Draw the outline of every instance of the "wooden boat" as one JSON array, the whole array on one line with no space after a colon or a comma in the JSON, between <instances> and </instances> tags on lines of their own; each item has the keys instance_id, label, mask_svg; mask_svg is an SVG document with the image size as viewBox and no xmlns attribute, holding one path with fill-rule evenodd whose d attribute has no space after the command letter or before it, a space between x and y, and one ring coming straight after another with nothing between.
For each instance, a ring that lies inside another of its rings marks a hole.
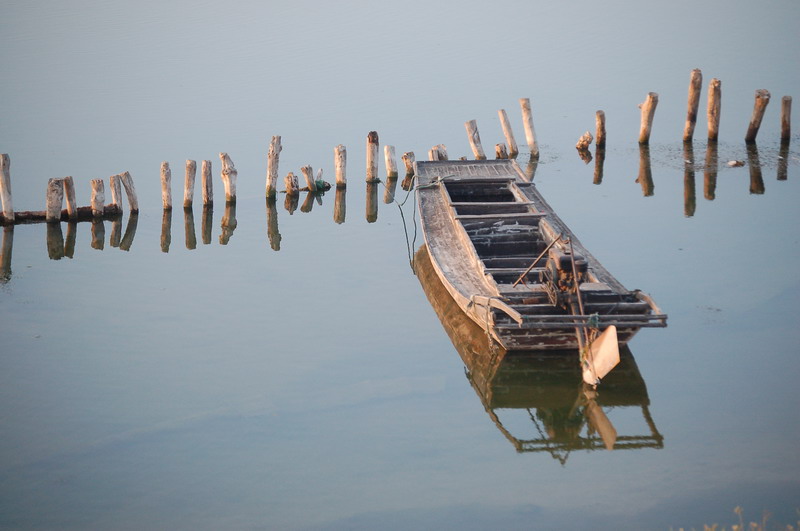
<instances>
[{"instance_id":1,"label":"wooden boat","mask_svg":"<svg viewBox=\"0 0 800 531\"><path fill-rule=\"evenodd\" d=\"M586 330L601 331L615 326L619 343L624 345L641 327L666 327L666 317L647 294L627 289L604 268L581 244L528 180L514 160L421 162L416 162L417 196L423 233L435 271L461 309L507 350L542 350L583 348Z\"/></svg>"}]
</instances>

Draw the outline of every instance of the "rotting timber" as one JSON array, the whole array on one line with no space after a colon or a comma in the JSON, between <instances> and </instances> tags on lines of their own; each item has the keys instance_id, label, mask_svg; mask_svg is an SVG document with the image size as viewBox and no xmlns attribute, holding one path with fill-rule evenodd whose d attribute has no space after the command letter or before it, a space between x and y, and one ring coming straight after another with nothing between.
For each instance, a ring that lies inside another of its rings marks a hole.
<instances>
[{"instance_id":1,"label":"rotting timber","mask_svg":"<svg viewBox=\"0 0 800 531\"><path fill-rule=\"evenodd\" d=\"M419 161L415 164L421 224L433 267L450 294L463 311L507 350L557 350L581 348L584 329L602 331L614 325L620 345L627 343L641 327L666 327L666 317L649 296L637 290L629 291L587 251L529 181L514 160L487 161Z\"/></svg>"}]
</instances>

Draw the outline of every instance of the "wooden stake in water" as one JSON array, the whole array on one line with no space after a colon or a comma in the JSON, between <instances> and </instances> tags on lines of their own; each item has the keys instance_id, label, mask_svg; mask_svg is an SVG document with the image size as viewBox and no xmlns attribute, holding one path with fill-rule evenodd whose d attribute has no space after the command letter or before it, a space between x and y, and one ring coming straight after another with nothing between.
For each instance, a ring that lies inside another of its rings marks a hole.
<instances>
[{"instance_id":1,"label":"wooden stake in water","mask_svg":"<svg viewBox=\"0 0 800 531\"><path fill-rule=\"evenodd\" d=\"M509 159L509 154L506 147L506 144L502 143L498 143L495 147L495 151L496 159Z\"/></svg>"},{"instance_id":2,"label":"wooden stake in water","mask_svg":"<svg viewBox=\"0 0 800 531\"><path fill-rule=\"evenodd\" d=\"M2 154L0 157L0 201L2 204L2 212L4 220L8 223L13 223L15 218L12 200L10 168L10 158L8 154Z\"/></svg>"},{"instance_id":3,"label":"wooden stake in water","mask_svg":"<svg viewBox=\"0 0 800 531\"><path fill-rule=\"evenodd\" d=\"M366 148L366 182L374 182L378 181L378 149L379 143L378 132L372 131L367 135Z\"/></svg>"},{"instance_id":4,"label":"wooden stake in water","mask_svg":"<svg viewBox=\"0 0 800 531\"><path fill-rule=\"evenodd\" d=\"M284 179L285 189L287 196L295 196L299 195L299 189L298 178L293 172L289 172Z\"/></svg>"},{"instance_id":5,"label":"wooden stake in water","mask_svg":"<svg viewBox=\"0 0 800 531\"><path fill-rule=\"evenodd\" d=\"M112 175L109 179L110 183L111 197L111 204L116 206L119 210L121 214L122 210L122 183L121 174Z\"/></svg>"},{"instance_id":6,"label":"wooden stake in water","mask_svg":"<svg viewBox=\"0 0 800 531\"><path fill-rule=\"evenodd\" d=\"M464 123L467 133L469 142L475 158L477 160L485 160L486 158L481 142L476 120L471 120Z\"/></svg>"},{"instance_id":7,"label":"wooden stake in water","mask_svg":"<svg viewBox=\"0 0 800 531\"><path fill-rule=\"evenodd\" d=\"M708 140L711 142L718 142L721 108L721 81L715 78L710 81L708 92L708 108L707 112L708 128Z\"/></svg>"},{"instance_id":8,"label":"wooden stake in water","mask_svg":"<svg viewBox=\"0 0 800 531\"><path fill-rule=\"evenodd\" d=\"M305 178L307 185L308 191L312 193L316 193L317 191L312 167L309 165L307 165L300 168Z\"/></svg>"},{"instance_id":9,"label":"wooden stake in water","mask_svg":"<svg viewBox=\"0 0 800 531\"><path fill-rule=\"evenodd\" d=\"M48 180L46 199L46 221L49 223L61 221L60 220L64 193L62 179L52 178Z\"/></svg>"},{"instance_id":10,"label":"wooden stake in water","mask_svg":"<svg viewBox=\"0 0 800 531\"><path fill-rule=\"evenodd\" d=\"M105 204L104 185L104 181L101 179L94 179L90 181L92 193L91 196L91 202L92 216L95 218L102 218L104 213Z\"/></svg>"},{"instance_id":11,"label":"wooden stake in water","mask_svg":"<svg viewBox=\"0 0 800 531\"><path fill-rule=\"evenodd\" d=\"M521 98L519 101L521 108L523 122L527 141L531 154L531 158L535 159L539 159L539 151L532 115L530 99L528 98Z\"/></svg>"},{"instance_id":12,"label":"wooden stake in water","mask_svg":"<svg viewBox=\"0 0 800 531\"><path fill-rule=\"evenodd\" d=\"M279 164L279 155L282 149L281 142L281 136L272 136L268 153L267 168L266 191L266 198L275 198L277 191L277 184Z\"/></svg>"},{"instance_id":13,"label":"wooden stake in water","mask_svg":"<svg viewBox=\"0 0 800 531\"><path fill-rule=\"evenodd\" d=\"M441 144L432 147L429 151L429 160L434 161L444 161L448 160L447 150L445 145Z\"/></svg>"},{"instance_id":14,"label":"wooden stake in water","mask_svg":"<svg viewBox=\"0 0 800 531\"><path fill-rule=\"evenodd\" d=\"M66 202L68 218L71 220L76 220L78 216L78 208L73 177L72 176L68 176L63 179L64 195Z\"/></svg>"},{"instance_id":15,"label":"wooden stake in water","mask_svg":"<svg viewBox=\"0 0 800 531\"><path fill-rule=\"evenodd\" d=\"M139 213L138 197L137 196L132 177L128 171L121 174L120 178L127 195L131 214ZM129 225L130 223L130 217L129 219Z\"/></svg>"},{"instance_id":16,"label":"wooden stake in water","mask_svg":"<svg viewBox=\"0 0 800 531\"><path fill-rule=\"evenodd\" d=\"M593 140L593 137L589 131L586 131L579 139L577 143L576 142L576 147L579 151L588 150L588 148L591 144Z\"/></svg>"},{"instance_id":17,"label":"wooden stake in water","mask_svg":"<svg viewBox=\"0 0 800 531\"><path fill-rule=\"evenodd\" d=\"M683 142L692 142L694 131L697 119L699 104L702 82L702 74L700 69L695 69L691 71L688 93L687 116L683 137Z\"/></svg>"},{"instance_id":18,"label":"wooden stake in water","mask_svg":"<svg viewBox=\"0 0 800 531\"><path fill-rule=\"evenodd\" d=\"M398 171L396 162L395 151L395 147L391 145L384 145L384 156L386 172L386 175L389 179L398 177Z\"/></svg>"},{"instance_id":19,"label":"wooden stake in water","mask_svg":"<svg viewBox=\"0 0 800 531\"><path fill-rule=\"evenodd\" d=\"M337 188L335 196L333 218L336 224L341 224L345 222L346 214L346 191L344 187L340 188Z\"/></svg>"},{"instance_id":20,"label":"wooden stake in water","mask_svg":"<svg viewBox=\"0 0 800 531\"><path fill-rule=\"evenodd\" d=\"M197 163L193 160L186 160L185 167L184 196L183 207L185 208L191 208L193 205L193 199L197 169Z\"/></svg>"},{"instance_id":21,"label":"wooden stake in water","mask_svg":"<svg viewBox=\"0 0 800 531\"><path fill-rule=\"evenodd\" d=\"M791 112L792 96L783 96L781 110L781 143L789 143L791 135Z\"/></svg>"},{"instance_id":22,"label":"wooden stake in water","mask_svg":"<svg viewBox=\"0 0 800 531\"><path fill-rule=\"evenodd\" d=\"M201 180L203 204L206 207L213 206L213 189L212 168L212 164L211 160L203 160L201 167Z\"/></svg>"},{"instance_id":23,"label":"wooden stake in water","mask_svg":"<svg viewBox=\"0 0 800 531\"><path fill-rule=\"evenodd\" d=\"M406 152L402 155L402 159L406 170L406 177L414 175L414 170L415 156L414 152Z\"/></svg>"},{"instance_id":24,"label":"wooden stake in water","mask_svg":"<svg viewBox=\"0 0 800 531\"><path fill-rule=\"evenodd\" d=\"M168 162L165 161L161 163L161 176L162 198L162 204L164 209L172 209L171 177L171 170Z\"/></svg>"},{"instance_id":25,"label":"wooden stake in water","mask_svg":"<svg viewBox=\"0 0 800 531\"><path fill-rule=\"evenodd\" d=\"M745 143L754 143L756 139L763 117L771 96L768 90L760 89L755 92L755 100L753 113L751 118L745 138Z\"/></svg>"},{"instance_id":26,"label":"wooden stake in water","mask_svg":"<svg viewBox=\"0 0 800 531\"><path fill-rule=\"evenodd\" d=\"M596 113L596 127L595 144L598 149L605 148L606 142L606 137L605 114L603 110L597 110Z\"/></svg>"},{"instance_id":27,"label":"wooden stake in water","mask_svg":"<svg viewBox=\"0 0 800 531\"><path fill-rule=\"evenodd\" d=\"M219 155L222 164L221 177L225 191L226 199L226 203L236 202L236 188L238 171L236 170L232 161L228 154L222 151Z\"/></svg>"},{"instance_id":28,"label":"wooden stake in water","mask_svg":"<svg viewBox=\"0 0 800 531\"><path fill-rule=\"evenodd\" d=\"M508 116L504 109L497 110L505 138L508 150L508 155L511 159L516 158L519 152L518 148Z\"/></svg>"},{"instance_id":29,"label":"wooden stake in water","mask_svg":"<svg viewBox=\"0 0 800 531\"><path fill-rule=\"evenodd\" d=\"M334 148L334 156L335 176L337 188L342 188L346 187L346 160L347 156L346 147L340 144Z\"/></svg>"},{"instance_id":30,"label":"wooden stake in water","mask_svg":"<svg viewBox=\"0 0 800 531\"><path fill-rule=\"evenodd\" d=\"M641 112L641 120L639 138L638 140L640 144L649 144L649 142L654 115L658 101L658 93L650 92L643 103L639 105Z\"/></svg>"}]
</instances>

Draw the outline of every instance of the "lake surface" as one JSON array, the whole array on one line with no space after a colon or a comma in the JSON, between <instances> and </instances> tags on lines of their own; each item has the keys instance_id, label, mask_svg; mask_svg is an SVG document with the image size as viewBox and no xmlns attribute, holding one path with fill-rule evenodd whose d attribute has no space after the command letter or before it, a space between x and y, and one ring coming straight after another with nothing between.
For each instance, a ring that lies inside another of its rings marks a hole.
<instances>
[{"instance_id":1,"label":"lake surface","mask_svg":"<svg viewBox=\"0 0 800 531\"><path fill-rule=\"evenodd\" d=\"M89 204L89 180L129 171L136 182L141 212L101 226L19 225L4 234L10 248L0 287L0 528L120 529L553 529L662 529L738 523L735 506L750 520L797 525L800 498L799 329L800 135L783 151L779 142L779 100L800 88L800 4L787 0L767 3L732 1L641 3L622 1L538 5L525 2L292 3L140 2L5 2L0 9L3 118L0 122L0 152L10 154L14 210L42 210L48 178L74 176L80 205ZM520 399L487 403L479 369L464 362L464 347L431 304L409 261L423 242L414 218L414 196L396 187L397 202L386 203L379 183L377 220L367 209L365 142L368 131L378 131L381 142L425 160L432 145L445 143L452 158L471 156L463 122L476 118L487 153L503 139L496 110L506 108L522 150L519 163L587 248L627 287L648 291L670 317L667 329L643 329L631 342L624 375L597 400L620 434L651 437L639 448L547 447L573 433L554 420L570 400L569 378L523 359L503 367ZM333 183L333 147L344 143L348 151L345 223L334 222L334 190L288 214L282 193L269 213L264 200L267 149L272 135L282 135L280 176L308 164ZM175 203L181 203L184 160L212 160L216 199L209 223L196 196L191 217L176 207L165 230L159 175L161 161L171 162ZM573 148L600 108L607 114L608 141L601 182ZM717 163L706 167L705 97L709 80L722 79L722 113ZM703 69L703 94L692 153L681 143L690 70ZM235 227L222 199L219 152L229 153L239 171ZM753 153L743 144L756 88L773 94ZM648 155L638 147L639 105L650 90L660 94ZM542 158L531 169L517 100L530 97ZM516 442L544 440L536 452Z\"/></svg>"}]
</instances>

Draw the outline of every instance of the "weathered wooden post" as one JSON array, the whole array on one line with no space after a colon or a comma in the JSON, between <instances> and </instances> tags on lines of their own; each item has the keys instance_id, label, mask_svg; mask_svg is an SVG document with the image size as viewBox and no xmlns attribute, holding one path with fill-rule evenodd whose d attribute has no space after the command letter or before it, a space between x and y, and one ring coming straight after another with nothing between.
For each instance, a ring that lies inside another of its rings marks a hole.
<instances>
[{"instance_id":1,"label":"weathered wooden post","mask_svg":"<svg viewBox=\"0 0 800 531\"><path fill-rule=\"evenodd\" d=\"M94 218L91 223L91 248L98 250L104 250L105 234L105 230L104 221L100 218Z\"/></svg>"},{"instance_id":2,"label":"weathered wooden post","mask_svg":"<svg viewBox=\"0 0 800 531\"><path fill-rule=\"evenodd\" d=\"M161 176L162 198L162 204L164 209L172 209L171 170L168 161L161 162Z\"/></svg>"},{"instance_id":3,"label":"weathered wooden post","mask_svg":"<svg viewBox=\"0 0 800 531\"><path fill-rule=\"evenodd\" d=\"M757 195L763 195L765 190L759 154L757 146L754 141L747 144L747 149L748 165L750 173L750 188L749 193Z\"/></svg>"},{"instance_id":4,"label":"weathered wooden post","mask_svg":"<svg viewBox=\"0 0 800 531\"><path fill-rule=\"evenodd\" d=\"M378 214L377 187L377 183L372 182L367 184L366 205L366 219L368 223L373 223L377 220Z\"/></svg>"},{"instance_id":5,"label":"weathered wooden post","mask_svg":"<svg viewBox=\"0 0 800 531\"><path fill-rule=\"evenodd\" d=\"M449 160L448 158L447 149L444 144L439 144L431 148L436 158L430 160L436 160L445 161Z\"/></svg>"},{"instance_id":6,"label":"weathered wooden post","mask_svg":"<svg viewBox=\"0 0 800 531\"><path fill-rule=\"evenodd\" d=\"M435 146L428 151L428 155L429 161L436 161L440 160L439 155L439 153Z\"/></svg>"},{"instance_id":7,"label":"weathered wooden post","mask_svg":"<svg viewBox=\"0 0 800 531\"><path fill-rule=\"evenodd\" d=\"M337 188L335 196L334 208L333 217L335 223L340 224L345 223L346 213L346 189L342 187L343 188Z\"/></svg>"},{"instance_id":8,"label":"weathered wooden post","mask_svg":"<svg viewBox=\"0 0 800 531\"><path fill-rule=\"evenodd\" d=\"M64 190L64 195L66 202L67 212L69 220L76 220L78 216L78 208L73 177L72 176L68 176L62 179Z\"/></svg>"},{"instance_id":9,"label":"weathered wooden post","mask_svg":"<svg viewBox=\"0 0 800 531\"><path fill-rule=\"evenodd\" d=\"M284 179L285 189L287 196L295 195L295 196L299 194L299 185L298 178L293 172L289 172Z\"/></svg>"},{"instance_id":10,"label":"weathered wooden post","mask_svg":"<svg viewBox=\"0 0 800 531\"><path fill-rule=\"evenodd\" d=\"M691 72L688 92L687 117L683 137L683 142L692 142L694 131L697 119L702 82L702 74L700 69L695 69Z\"/></svg>"},{"instance_id":11,"label":"weathered wooden post","mask_svg":"<svg viewBox=\"0 0 800 531\"><path fill-rule=\"evenodd\" d=\"M276 196L266 198L267 230L267 234L271 249L274 251L280 251L281 234L280 234L278 226L278 219L276 203Z\"/></svg>"},{"instance_id":12,"label":"weathered wooden post","mask_svg":"<svg viewBox=\"0 0 800 531\"><path fill-rule=\"evenodd\" d=\"M213 214L213 208L209 205L204 205L202 212L201 231L203 244L208 246L211 242L212 236Z\"/></svg>"},{"instance_id":13,"label":"weathered wooden post","mask_svg":"<svg viewBox=\"0 0 800 531\"><path fill-rule=\"evenodd\" d=\"M121 174L112 175L109 179L110 183L111 197L111 204L116 205L121 213L122 211L122 183Z\"/></svg>"},{"instance_id":14,"label":"weathered wooden post","mask_svg":"<svg viewBox=\"0 0 800 531\"><path fill-rule=\"evenodd\" d=\"M197 163L193 160L186 160L185 167L184 194L184 199L183 204L184 208L189 208L193 206L193 200L197 169Z\"/></svg>"},{"instance_id":15,"label":"weathered wooden post","mask_svg":"<svg viewBox=\"0 0 800 531\"><path fill-rule=\"evenodd\" d=\"M11 269L12 259L14 227L12 224L7 226L3 227L3 234L2 243L0 246L0 284L8 283L12 276L12 267Z\"/></svg>"},{"instance_id":16,"label":"weathered wooden post","mask_svg":"<svg viewBox=\"0 0 800 531\"><path fill-rule=\"evenodd\" d=\"M372 131L367 135L366 148L366 182L374 182L378 181L378 151L379 141L378 132Z\"/></svg>"},{"instance_id":17,"label":"weathered wooden post","mask_svg":"<svg viewBox=\"0 0 800 531\"><path fill-rule=\"evenodd\" d=\"M605 114L603 110L597 110L596 113L596 127L595 144L598 150L599 149L605 148L606 142L606 137Z\"/></svg>"},{"instance_id":18,"label":"weathered wooden post","mask_svg":"<svg viewBox=\"0 0 800 531\"><path fill-rule=\"evenodd\" d=\"M226 204L221 224L221 233L219 237L219 243L222 245L227 245L237 226L236 213L236 202L226 202Z\"/></svg>"},{"instance_id":19,"label":"weathered wooden post","mask_svg":"<svg viewBox=\"0 0 800 531\"><path fill-rule=\"evenodd\" d=\"M212 164L211 160L203 160L201 167L201 181L202 191L203 205L207 207L213 206L213 189L212 168Z\"/></svg>"},{"instance_id":20,"label":"weathered wooden post","mask_svg":"<svg viewBox=\"0 0 800 531\"><path fill-rule=\"evenodd\" d=\"M654 92L650 92L643 103L639 105L641 112L641 118L639 138L638 140L640 144L649 144L650 135L655 111L658 101L658 94Z\"/></svg>"},{"instance_id":21,"label":"weathered wooden post","mask_svg":"<svg viewBox=\"0 0 800 531\"><path fill-rule=\"evenodd\" d=\"M523 123L527 141L531 154L531 158L535 159L539 159L539 151L532 115L530 99L528 98L521 98L519 101L521 108Z\"/></svg>"},{"instance_id":22,"label":"weathered wooden post","mask_svg":"<svg viewBox=\"0 0 800 531\"><path fill-rule=\"evenodd\" d=\"M715 199L715 193L718 168L718 149L717 142L709 139L706 151L704 166L704 198L711 201Z\"/></svg>"},{"instance_id":23,"label":"weathered wooden post","mask_svg":"<svg viewBox=\"0 0 800 531\"><path fill-rule=\"evenodd\" d=\"M396 162L395 151L395 147L391 145L384 145L384 158L385 162L386 174L387 178L398 178L398 171Z\"/></svg>"},{"instance_id":24,"label":"weathered wooden post","mask_svg":"<svg viewBox=\"0 0 800 531\"><path fill-rule=\"evenodd\" d=\"M128 171L121 174L121 181L127 195L131 214L139 213L138 197L137 196L132 177Z\"/></svg>"},{"instance_id":25,"label":"weathered wooden post","mask_svg":"<svg viewBox=\"0 0 800 531\"><path fill-rule=\"evenodd\" d=\"M171 231L172 209L163 209L162 215L162 219L161 238L160 240L162 253L168 253L171 243Z\"/></svg>"},{"instance_id":26,"label":"weathered wooden post","mask_svg":"<svg viewBox=\"0 0 800 531\"><path fill-rule=\"evenodd\" d=\"M414 152L406 152L402 155L402 159L406 170L406 176L414 175L414 170L415 156Z\"/></svg>"},{"instance_id":27,"label":"weathered wooden post","mask_svg":"<svg viewBox=\"0 0 800 531\"><path fill-rule=\"evenodd\" d=\"M10 158L8 154L0 154L0 206L2 206L2 214L6 223L14 223L15 217L12 201L11 181L10 172Z\"/></svg>"},{"instance_id":28,"label":"weathered wooden post","mask_svg":"<svg viewBox=\"0 0 800 531\"><path fill-rule=\"evenodd\" d=\"M271 138L268 154L267 165L266 194L266 198L275 198L277 193L277 183L279 167L279 155L282 150L281 141L281 136L276 135Z\"/></svg>"},{"instance_id":29,"label":"weathered wooden post","mask_svg":"<svg viewBox=\"0 0 800 531\"><path fill-rule=\"evenodd\" d=\"M61 213L63 200L63 184L61 179L53 178L48 180L46 199L46 220L48 223L59 222L61 217Z\"/></svg>"},{"instance_id":30,"label":"weathered wooden post","mask_svg":"<svg viewBox=\"0 0 800 531\"><path fill-rule=\"evenodd\" d=\"M190 207L188 208L184 208L184 216L185 238L185 245L187 250L195 250L197 246L197 242L195 225L193 213L193 209Z\"/></svg>"},{"instance_id":31,"label":"weathered wooden post","mask_svg":"<svg viewBox=\"0 0 800 531\"><path fill-rule=\"evenodd\" d=\"M591 144L593 140L592 134L587 130L579 139L576 144L576 148L580 151L584 150L588 150L588 148Z\"/></svg>"},{"instance_id":32,"label":"weathered wooden post","mask_svg":"<svg viewBox=\"0 0 800 531\"><path fill-rule=\"evenodd\" d=\"M654 195L654 185L652 177L651 164L649 148L648 144L640 144L639 148L640 152L639 169L639 173L636 182L638 182L642 188L643 196L648 197Z\"/></svg>"},{"instance_id":33,"label":"weathered wooden post","mask_svg":"<svg viewBox=\"0 0 800 531\"><path fill-rule=\"evenodd\" d=\"M305 178L307 186L309 192L313 193L317 193L317 189L313 173L313 168L309 164L300 168Z\"/></svg>"},{"instance_id":34,"label":"weathered wooden post","mask_svg":"<svg viewBox=\"0 0 800 531\"><path fill-rule=\"evenodd\" d=\"M218 154L222 164L221 177L225 191L226 199L226 203L232 202L236 202L236 185L238 172L235 168L231 159L227 153L222 152Z\"/></svg>"},{"instance_id":35,"label":"weathered wooden post","mask_svg":"<svg viewBox=\"0 0 800 531\"><path fill-rule=\"evenodd\" d=\"M694 158L693 145L690 138L688 141L684 140L683 150L685 174L684 175L684 217L692 217L696 210L695 172L695 162Z\"/></svg>"},{"instance_id":36,"label":"weathered wooden post","mask_svg":"<svg viewBox=\"0 0 800 531\"><path fill-rule=\"evenodd\" d=\"M745 143L755 143L756 139L763 117L771 96L768 90L760 89L755 91L755 100L753 113L751 118L745 138Z\"/></svg>"},{"instance_id":37,"label":"weathered wooden post","mask_svg":"<svg viewBox=\"0 0 800 531\"><path fill-rule=\"evenodd\" d=\"M337 188L342 188L346 187L346 160L347 156L346 147L340 144L334 148L334 163L336 184Z\"/></svg>"},{"instance_id":38,"label":"weathered wooden post","mask_svg":"<svg viewBox=\"0 0 800 531\"><path fill-rule=\"evenodd\" d=\"M104 185L104 181L101 179L94 179L90 181L92 193L91 194L91 204L92 216L95 218L103 218L105 204Z\"/></svg>"},{"instance_id":39,"label":"weathered wooden post","mask_svg":"<svg viewBox=\"0 0 800 531\"><path fill-rule=\"evenodd\" d=\"M481 142L476 120L470 120L465 122L465 126L469 142L475 158L477 160L485 160L486 158Z\"/></svg>"},{"instance_id":40,"label":"weathered wooden post","mask_svg":"<svg viewBox=\"0 0 800 531\"><path fill-rule=\"evenodd\" d=\"M519 152L518 148L508 116L504 109L499 109L498 113L508 149L508 156L513 159L516 158Z\"/></svg>"},{"instance_id":41,"label":"weathered wooden post","mask_svg":"<svg viewBox=\"0 0 800 531\"><path fill-rule=\"evenodd\" d=\"M496 159L508 159L509 155L505 143L499 143L495 145L495 151Z\"/></svg>"},{"instance_id":42,"label":"weathered wooden post","mask_svg":"<svg viewBox=\"0 0 800 531\"><path fill-rule=\"evenodd\" d=\"M52 260L59 260L64 257L64 238L60 223L47 223L46 234L46 240L49 258Z\"/></svg>"},{"instance_id":43,"label":"weathered wooden post","mask_svg":"<svg viewBox=\"0 0 800 531\"><path fill-rule=\"evenodd\" d=\"M707 111L708 131L708 141L717 143L719 134L719 127L721 111L721 80L714 78L710 82L708 90L708 107Z\"/></svg>"},{"instance_id":44,"label":"weathered wooden post","mask_svg":"<svg viewBox=\"0 0 800 531\"><path fill-rule=\"evenodd\" d=\"M395 198L394 196L398 179L398 177L390 177L386 179L383 201L385 204L389 204L393 202Z\"/></svg>"},{"instance_id":45,"label":"weathered wooden post","mask_svg":"<svg viewBox=\"0 0 800 531\"><path fill-rule=\"evenodd\" d=\"M791 112L792 96L783 96L781 110L781 142L787 144L790 142L791 132Z\"/></svg>"},{"instance_id":46,"label":"weathered wooden post","mask_svg":"<svg viewBox=\"0 0 800 531\"><path fill-rule=\"evenodd\" d=\"M137 228L138 224L138 212L136 213L131 212L129 216L125 231L120 243L119 249L128 252L132 246Z\"/></svg>"}]
</instances>

